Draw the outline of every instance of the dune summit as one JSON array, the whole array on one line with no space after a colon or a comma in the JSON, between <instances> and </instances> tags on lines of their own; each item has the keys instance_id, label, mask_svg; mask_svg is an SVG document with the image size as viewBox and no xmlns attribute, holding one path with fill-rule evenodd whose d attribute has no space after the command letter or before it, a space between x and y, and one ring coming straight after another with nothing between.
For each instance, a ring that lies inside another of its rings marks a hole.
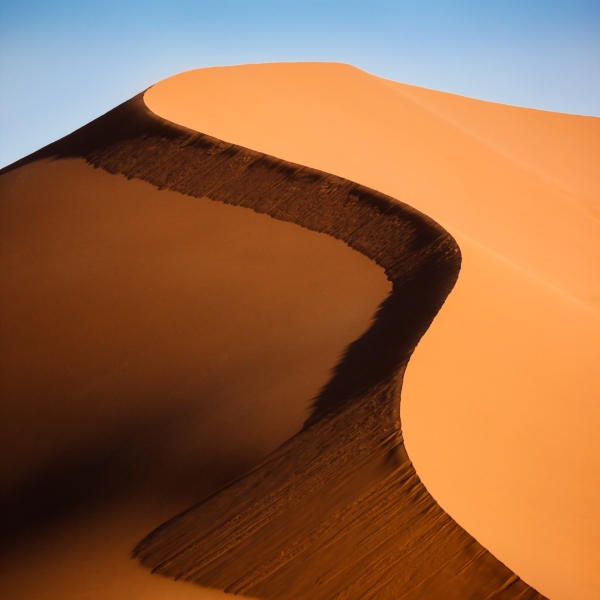
<instances>
[{"instance_id":1,"label":"dune summit","mask_svg":"<svg viewBox=\"0 0 600 600\"><path fill-rule=\"evenodd\" d=\"M153 112L171 121L218 138L356 181L401 199L588 306L600 307L600 181L597 165L600 160L600 119L522 108L481 101L382 79L348 65L329 63L282 63L205 69L186 72L164 80L147 91L143 99Z\"/></svg>"}]
</instances>

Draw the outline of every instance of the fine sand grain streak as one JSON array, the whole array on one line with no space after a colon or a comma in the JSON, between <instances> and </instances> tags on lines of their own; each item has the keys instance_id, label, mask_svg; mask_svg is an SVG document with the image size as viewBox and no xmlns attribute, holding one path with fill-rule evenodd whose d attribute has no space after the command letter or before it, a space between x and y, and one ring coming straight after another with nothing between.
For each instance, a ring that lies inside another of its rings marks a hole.
<instances>
[{"instance_id":1,"label":"fine sand grain streak","mask_svg":"<svg viewBox=\"0 0 600 600\"><path fill-rule=\"evenodd\" d=\"M149 112L141 94L74 133L13 165L9 169L39 158L83 157L94 166L192 196L238 205L336 237L383 266L394 290L381 307L370 329L347 348L331 379L314 402L313 410L303 429L247 475L155 530L134 549L142 563L166 576L189 579L208 586L246 592L261 598L427 598L540 597L478 544L435 504L417 477L405 451L400 432L398 397L404 370L412 352L455 283L461 258L453 238L428 217L386 196L343 179L283 161L176 126ZM381 497L381 487L395 489L393 503Z\"/></svg>"}]
</instances>

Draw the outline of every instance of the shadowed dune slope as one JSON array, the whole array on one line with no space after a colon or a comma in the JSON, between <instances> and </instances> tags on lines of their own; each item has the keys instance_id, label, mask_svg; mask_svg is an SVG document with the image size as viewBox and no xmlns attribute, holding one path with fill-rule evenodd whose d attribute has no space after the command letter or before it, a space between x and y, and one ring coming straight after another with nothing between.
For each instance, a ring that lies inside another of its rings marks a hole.
<instances>
[{"instance_id":1,"label":"shadowed dune slope","mask_svg":"<svg viewBox=\"0 0 600 600\"><path fill-rule=\"evenodd\" d=\"M337 177L282 161L171 124L148 112L140 95L62 141L41 151L37 156L79 156L109 172L143 179L158 187L238 205L339 238L383 267L394 288L368 331L350 345L332 377L316 399L305 427L244 477L158 528L137 546L136 555L156 572L204 585L265 598L440 598L538 598L536 593L483 548L442 511L421 484L404 450L399 423L399 389L408 359L457 279L460 256L453 238L426 216L386 196Z\"/></svg>"},{"instance_id":2,"label":"shadowed dune slope","mask_svg":"<svg viewBox=\"0 0 600 600\"><path fill-rule=\"evenodd\" d=\"M249 209L180 194L87 165L76 134L74 147L69 138L25 161L0 174L0 394L0 553L0 595L3 599L62 598L197 598L216 596L197 587L155 578L130 557L132 547L148 532L178 512L243 474L303 427L312 405L347 346L367 330L380 304L392 288L381 267L338 240ZM145 109L140 99L129 115L143 117L132 134L147 151L153 134L143 129ZM130 117L100 123L117 142ZM85 141L102 151L93 131Z\"/></svg>"},{"instance_id":3,"label":"shadowed dune slope","mask_svg":"<svg viewBox=\"0 0 600 600\"><path fill-rule=\"evenodd\" d=\"M384 80L347 65L319 63L288 63L204 69L178 75L154 86L143 97L150 109L167 119L231 142L345 177L405 201L445 226L460 244L463 261L459 282L412 358L404 380L401 416L408 452L423 482L443 508L492 552L535 587L553 599L596 599L600 594L600 523L597 508L600 502L600 445L597 433L600 422L600 321L597 310L600 253L600 224L597 201L600 196L600 119L499 105Z\"/></svg>"}]
</instances>

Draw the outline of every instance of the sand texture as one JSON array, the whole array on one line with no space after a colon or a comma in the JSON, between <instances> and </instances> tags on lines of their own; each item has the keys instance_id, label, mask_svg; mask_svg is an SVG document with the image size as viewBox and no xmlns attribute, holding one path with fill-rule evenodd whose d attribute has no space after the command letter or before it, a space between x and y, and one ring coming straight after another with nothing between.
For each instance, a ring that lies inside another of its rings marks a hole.
<instances>
[{"instance_id":1,"label":"sand texture","mask_svg":"<svg viewBox=\"0 0 600 600\"><path fill-rule=\"evenodd\" d=\"M1 367L0 440L2 561L0 587L1 598L163 598L176 593L178 598L212 598L217 593L152 577L130 557L133 546L148 532L178 512L242 475L300 429L310 413L312 401L329 379L345 348L368 329L375 313L392 288L381 267L337 239L240 207L185 195L92 167L81 158L32 159L0 175Z\"/></svg>"},{"instance_id":2,"label":"sand texture","mask_svg":"<svg viewBox=\"0 0 600 600\"><path fill-rule=\"evenodd\" d=\"M57 157L63 159L81 158L117 177L121 175L189 196L244 207L340 240L381 266L392 285L392 292L381 305L371 326L347 347L331 378L316 396L303 429L242 477L153 531L134 550L143 564L164 575L259 598L542 598L474 540L439 507L421 483L404 449L399 416L399 394L404 372L410 356L455 283L460 265L460 252L452 237L428 217L385 195L344 179L274 158L169 123L148 111L140 95L71 135L13 166L7 177L35 160Z\"/></svg>"},{"instance_id":3,"label":"sand texture","mask_svg":"<svg viewBox=\"0 0 600 600\"><path fill-rule=\"evenodd\" d=\"M442 224L457 240L462 252L462 267L457 285L415 352L405 376L401 407L402 429L410 457L427 488L446 511L490 551L551 599L593 599L600 597L600 521L597 508L600 503L600 370L600 320L598 316L598 283L600 279L600 221L597 214L600 195L600 119L500 105L384 80L347 65L318 63L291 63L204 69L177 75L150 88L144 98L150 109L167 119L231 142L353 180L408 203Z\"/></svg>"}]
</instances>

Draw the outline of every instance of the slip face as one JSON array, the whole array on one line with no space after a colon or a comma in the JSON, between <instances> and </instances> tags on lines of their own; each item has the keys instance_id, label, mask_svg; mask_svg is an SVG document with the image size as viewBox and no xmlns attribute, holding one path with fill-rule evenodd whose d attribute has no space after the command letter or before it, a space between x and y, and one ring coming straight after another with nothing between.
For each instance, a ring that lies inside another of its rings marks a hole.
<instances>
[{"instance_id":1,"label":"slip face","mask_svg":"<svg viewBox=\"0 0 600 600\"><path fill-rule=\"evenodd\" d=\"M186 195L92 167L81 158L37 159L0 175L2 227L0 247L2 332L1 421L3 571L0 580L3 597L77 598L91 590L98 598L160 598L173 592L186 598L214 597L215 593L153 577L129 557L135 544L160 523L249 470L301 428L311 412L312 402L329 380L346 347L368 329L376 311L392 289L383 269L339 240L245 208Z\"/></svg>"}]
</instances>

